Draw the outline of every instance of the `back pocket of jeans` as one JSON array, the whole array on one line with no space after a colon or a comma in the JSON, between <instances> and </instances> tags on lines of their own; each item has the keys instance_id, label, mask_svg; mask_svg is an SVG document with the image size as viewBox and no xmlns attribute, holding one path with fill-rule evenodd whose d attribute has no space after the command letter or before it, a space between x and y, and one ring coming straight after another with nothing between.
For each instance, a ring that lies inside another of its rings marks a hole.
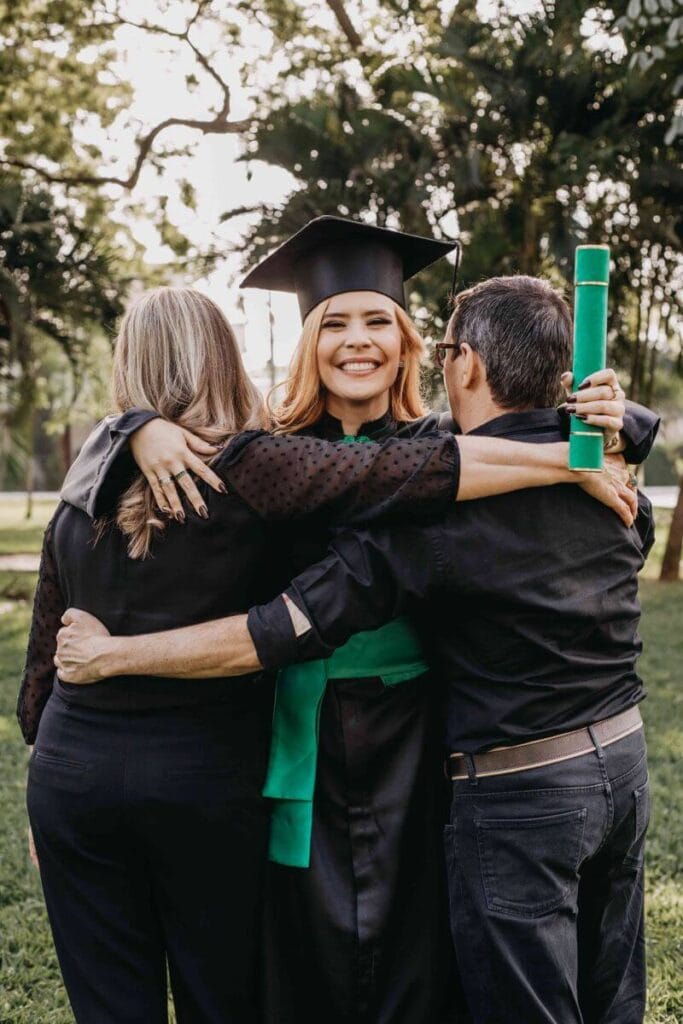
<instances>
[{"instance_id":1,"label":"back pocket of jeans","mask_svg":"<svg viewBox=\"0 0 683 1024\"><path fill-rule=\"evenodd\" d=\"M581 809L530 818L476 819L475 824L484 892L489 910L524 917L537 917L555 910L564 903L577 880L577 870L580 861L587 809Z\"/></svg>"},{"instance_id":2,"label":"back pocket of jeans","mask_svg":"<svg viewBox=\"0 0 683 1024\"><path fill-rule=\"evenodd\" d=\"M626 856L626 863L640 865L643 859L646 834L650 818L650 803L649 780L647 780L633 791L632 798L634 803L633 818L634 827L631 845Z\"/></svg>"}]
</instances>

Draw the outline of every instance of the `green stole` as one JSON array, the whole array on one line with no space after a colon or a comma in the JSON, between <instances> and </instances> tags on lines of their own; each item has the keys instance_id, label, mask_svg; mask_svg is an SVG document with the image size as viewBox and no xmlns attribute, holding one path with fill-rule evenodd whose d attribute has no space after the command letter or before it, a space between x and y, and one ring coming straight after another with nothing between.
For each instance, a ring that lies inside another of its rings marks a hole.
<instances>
[{"instance_id":1,"label":"green stole","mask_svg":"<svg viewBox=\"0 0 683 1024\"><path fill-rule=\"evenodd\" d=\"M313 817L313 804L318 756L320 711L328 679L344 679L380 677L385 686L393 686L423 674L428 670L417 634L409 619L401 617L376 630L358 633L327 659L291 665L280 671L277 680L269 764L263 794L273 801L270 828L269 860L288 866L309 868ZM370 437L347 437L342 441L372 443Z\"/></svg>"}]
</instances>

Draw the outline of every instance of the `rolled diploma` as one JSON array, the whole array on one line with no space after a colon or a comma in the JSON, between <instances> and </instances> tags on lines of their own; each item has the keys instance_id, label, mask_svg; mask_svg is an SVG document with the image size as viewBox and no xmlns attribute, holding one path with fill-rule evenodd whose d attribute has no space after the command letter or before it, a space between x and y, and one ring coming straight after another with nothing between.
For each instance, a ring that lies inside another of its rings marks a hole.
<instances>
[{"instance_id":1,"label":"rolled diploma","mask_svg":"<svg viewBox=\"0 0 683 1024\"><path fill-rule=\"evenodd\" d=\"M606 367L606 352L609 264L609 247L604 245L583 245L576 248L575 257L573 390L593 373ZM572 415L570 425L569 468L573 470L601 471L603 465L603 430L588 424Z\"/></svg>"}]
</instances>

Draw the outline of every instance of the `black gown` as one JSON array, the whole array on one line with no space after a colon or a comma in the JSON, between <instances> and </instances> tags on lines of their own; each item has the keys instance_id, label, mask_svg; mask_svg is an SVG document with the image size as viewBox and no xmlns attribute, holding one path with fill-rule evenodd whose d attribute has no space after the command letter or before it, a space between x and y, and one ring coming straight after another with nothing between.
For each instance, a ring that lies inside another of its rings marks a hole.
<instances>
[{"instance_id":1,"label":"black gown","mask_svg":"<svg viewBox=\"0 0 683 1024\"><path fill-rule=\"evenodd\" d=\"M440 694L435 678L426 675L389 687L378 678L329 680L321 710L310 868L304 869L269 863L265 906L263 991L265 1024L291 1024L305 1020L323 1020L328 1024L444 1024L465 1019L457 1013L457 973L448 926L442 835L448 791L442 767L440 736ZM331 534L323 524L317 529L294 527L289 545L291 573L321 558ZM434 429L438 418L430 416L411 424L397 424L388 414L377 421L363 424L358 434L379 442L390 436L412 437ZM340 422L328 414L306 433L336 442L345 436Z\"/></svg>"}]
</instances>

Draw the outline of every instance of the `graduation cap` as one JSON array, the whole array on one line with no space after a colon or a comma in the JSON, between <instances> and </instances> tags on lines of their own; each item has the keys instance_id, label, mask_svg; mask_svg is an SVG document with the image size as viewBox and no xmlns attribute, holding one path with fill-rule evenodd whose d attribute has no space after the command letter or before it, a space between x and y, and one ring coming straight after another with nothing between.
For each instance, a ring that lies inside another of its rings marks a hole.
<instances>
[{"instance_id":1,"label":"graduation cap","mask_svg":"<svg viewBox=\"0 0 683 1024\"><path fill-rule=\"evenodd\" d=\"M295 292L298 298L302 319L319 303L334 295L350 291L375 291L388 296L405 309L404 282L448 253L460 247L458 241L442 241L378 227L339 217L322 216L314 219L280 246L252 270L241 283L241 287L252 287L272 291Z\"/></svg>"}]
</instances>

